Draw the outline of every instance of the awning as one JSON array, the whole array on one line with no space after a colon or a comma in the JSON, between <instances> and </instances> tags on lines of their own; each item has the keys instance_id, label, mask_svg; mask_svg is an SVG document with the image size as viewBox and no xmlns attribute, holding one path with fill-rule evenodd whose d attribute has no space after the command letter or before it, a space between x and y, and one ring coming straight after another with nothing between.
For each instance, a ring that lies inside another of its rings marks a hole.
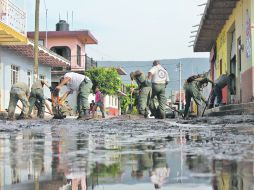
<instances>
[{"instance_id":1,"label":"awning","mask_svg":"<svg viewBox=\"0 0 254 190\"><path fill-rule=\"evenodd\" d=\"M0 45L12 45L27 44L27 37L21 33L17 31L10 26L0 21Z\"/></svg>"},{"instance_id":2,"label":"awning","mask_svg":"<svg viewBox=\"0 0 254 190\"><path fill-rule=\"evenodd\" d=\"M236 6L236 5L239 0L208 0L204 13L201 20L200 24L195 41L194 46L194 52L209 52L211 49L223 27Z\"/></svg>"},{"instance_id":3,"label":"awning","mask_svg":"<svg viewBox=\"0 0 254 190\"><path fill-rule=\"evenodd\" d=\"M122 69L124 68L118 67L120 68L116 68L119 75L127 75L127 73Z\"/></svg>"},{"instance_id":4,"label":"awning","mask_svg":"<svg viewBox=\"0 0 254 190\"><path fill-rule=\"evenodd\" d=\"M46 48L42 46L40 46L38 47L39 51L39 63L42 64L48 65L52 67L64 67L68 65L70 65L70 61L69 61L61 56L60 56ZM17 54L18 55L23 56L34 59L34 44L32 41L28 41L28 44L26 45L16 45L2 46L5 48L16 52Z\"/></svg>"}]
</instances>

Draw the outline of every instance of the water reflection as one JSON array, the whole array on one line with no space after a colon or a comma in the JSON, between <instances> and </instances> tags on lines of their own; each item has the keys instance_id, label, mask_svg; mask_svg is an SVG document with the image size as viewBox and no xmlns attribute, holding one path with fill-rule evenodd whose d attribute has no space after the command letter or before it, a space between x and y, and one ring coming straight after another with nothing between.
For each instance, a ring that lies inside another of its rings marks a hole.
<instances>
[{"instance_id":1,"label":"water reflection","mask_svg":"<svg viewBox=\"0 0 254 190\"><path fill-rule=\"evenodd\" d=\"M153 131L146 133L148 134L128 135L124 136L113 132L107 133L86 133L81 129L72 129L56 126L52 127L47 127L43 128L25 129L18 132L6 133L0 133L0 190L16 189L35 190L53 189L68 190L124 189L188 189L239 190L245 190L254 189L254 166L253 161L238 162L233 160L214 160L208 157L196 154L188 153L188 146L197 145L210 142L198 132L181 131L175 135L163 134L160 136L153 135Z\"/></svg>"}]
</instances>

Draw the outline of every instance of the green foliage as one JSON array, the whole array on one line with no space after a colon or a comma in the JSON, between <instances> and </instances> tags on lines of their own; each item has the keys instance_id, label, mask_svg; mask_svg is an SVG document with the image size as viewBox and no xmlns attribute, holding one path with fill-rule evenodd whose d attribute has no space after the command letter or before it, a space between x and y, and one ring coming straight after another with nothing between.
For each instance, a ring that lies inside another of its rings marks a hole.
<instances>
[{"instance_id":1,"label":"green foliage","mask_svg":"<svg viewBox=\"0 0 254 190\"><path fill-rule=\"evenodd\" d=\"M121 170L120 163L114 163L116 164L107 165L103 164L99 164L95 167L93 168L92 172L92 176L101 177L115 177L120 175L121 174Z\"/></svg>"},{"instance_id":2,"label":"green foliage","mask_svg":"<svg viewBox=\"0 0 254 190\"><path fill-rule=\"evenodd\" d=\"M123 114L125 114L130 110L128 110L131 106L132 104L133 109L130 111L132 111L131 114L136 114L138 113L137 109L138 99L138 93L133 92L135 93L133 93L131 98L131 95L130 88L137 88L137 85L132 84L128 84L124 86L126 86L126 92L127 90L126 95L128 96L122 96L120 97L121 105L121 109Z\"/></svg>"},{"instance_id":3,"label":"green foliage","mask_svg":"<svg viewBox=\"0 0 254 190\"><path fill-rule=\"evenodd\" d=\"M105 94L110 95L116 94L119 89L120 89L122 81L116 69L114 68L95 67L90 69L91 70L85 71L85 75L89 77L92 80L93 84L93 91L95 91L96 86L99 86L101 91Z\"/></svg>"}]
</instances>

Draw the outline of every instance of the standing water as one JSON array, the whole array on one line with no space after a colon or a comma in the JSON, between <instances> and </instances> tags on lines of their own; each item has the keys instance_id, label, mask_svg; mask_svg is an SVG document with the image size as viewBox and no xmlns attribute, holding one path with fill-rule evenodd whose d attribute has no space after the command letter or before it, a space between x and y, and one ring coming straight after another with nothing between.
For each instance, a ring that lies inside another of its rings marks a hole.
<instances>
[{"instance_id":1,"label":"standing water","mask_svg":"<svg viewBox=\"0 0 254 190\"><path fill-rule=\"evenodd\" d=\"M115 119L99 121L76 121L67 119L56 121L28 121L10 122L0 121L0 190L18 189L23 190L123 190L147 190L160 189L189 190L193 189L198 190L231 190L235 189L244 190L254 189L254 156L254 129L252 125L206 125L181 125L167 121L147 120L131 120Z\"/></svg>"}]
</instances>

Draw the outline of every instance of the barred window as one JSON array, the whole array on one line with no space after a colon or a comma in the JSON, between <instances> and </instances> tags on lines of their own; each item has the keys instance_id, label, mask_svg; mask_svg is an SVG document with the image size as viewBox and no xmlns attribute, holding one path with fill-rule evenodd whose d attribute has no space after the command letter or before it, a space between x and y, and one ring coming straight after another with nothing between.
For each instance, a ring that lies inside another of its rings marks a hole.
<instances>
[{"instance_id":1,"label":"barred window","mask_svg":"<svg viewBox=\"0 0 254 190\"><path fill-rule=\"evenodd\" d=\"M45 78L45 75L39 75L39 79L41 80L45 80L46 76Z\"/></svg>"},{"instance_id":2,"label":"barred window","mask_svg":"<svg viewBox=\"0 0 254 190\"><path fill-rule=\"evenodd\" d=\"M15 66L16 65L11 65L11 85L12 85L18 82L19 72L19 67Z\"/></svg>"},{"instance_id":3,"label":"barred window","mask_svg":"<svg viewBox=\"0 0 254 190\"><path fill-rule=\"evenodd\" d=\"M32 75L31 71L27 71L27 83L29 87L30 88L32 84Z\"/></svg>"}]
</instances>

